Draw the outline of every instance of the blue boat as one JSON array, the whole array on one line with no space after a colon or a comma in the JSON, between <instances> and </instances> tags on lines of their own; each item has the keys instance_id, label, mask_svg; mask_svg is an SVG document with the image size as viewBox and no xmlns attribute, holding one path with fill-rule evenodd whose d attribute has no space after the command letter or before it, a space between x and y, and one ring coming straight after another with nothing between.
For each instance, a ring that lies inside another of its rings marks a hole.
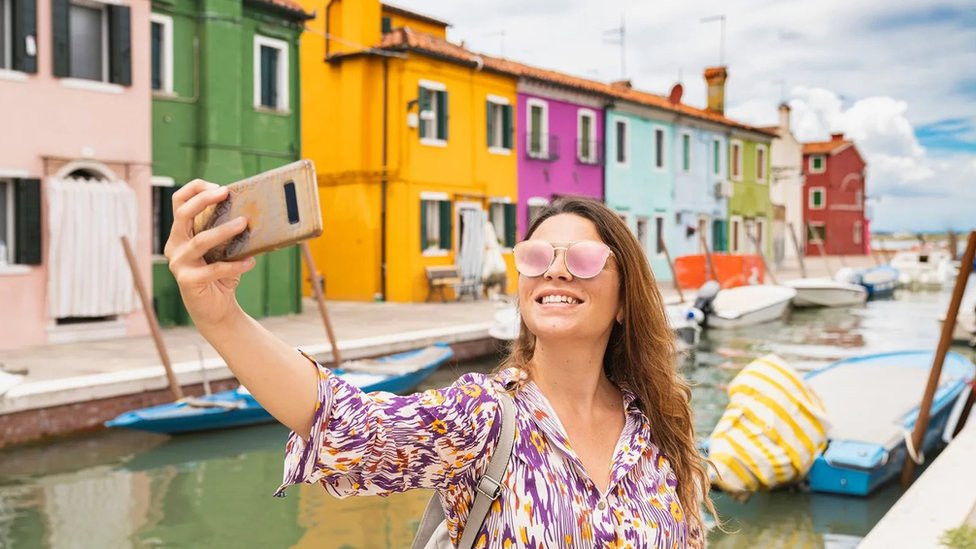
<instances>
[{"instance_id":1,"label":"blue boat","mask_svg":"<svg viewBox=\"0 0 976 549\"><path fill-rule=\"evenodd\" d=\"M244 387L203 396L187 398L180 401L126 412L104 424L108 427L120 427L169 434L213 430L272 422L274 418L262 407ZM341 368L333 370L335 374L366 392L377 392L404 393L414 389L455 354L446 343L436 343L428 347L366 360L360 360L343 363Z\"/></svg>"},{"instance_id":2,"label":"blue boat","mask_svg":"<svg viewBox=\"0 0 976 549\"><path fill-rule=\"evenodd\" d=\"M976 365L958 353L948 353L930 411L930 420L919 452L909 449L910 435L915 426L921 400L933 360L933 351L905 351L862 356L839 361L804 377L823 401L829 417L827 448L816 458L807 478L811 491L860 496L866 496L899 473L910 453L922 458L943 445L943 432L953 428L976 372Z\"/></svg>"},{"instance_id":3,"label":"blue boat","mask_svg":"<svg viewBox=\"0 0 976 549\"><path fill-rule=\"evenodd\" d=\"M886 264L867 269L858 273L856 279L856 283L864 286L868 293L868 299L872 299L892 296L899 283L899 271L891 266Z\"/></svg>"}]
</instances>

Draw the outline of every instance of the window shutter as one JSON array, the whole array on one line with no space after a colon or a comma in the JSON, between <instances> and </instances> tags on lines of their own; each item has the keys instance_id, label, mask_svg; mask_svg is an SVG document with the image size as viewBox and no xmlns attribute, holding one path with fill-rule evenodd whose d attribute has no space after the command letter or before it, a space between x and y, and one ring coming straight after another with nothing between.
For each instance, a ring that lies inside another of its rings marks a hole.
<instances>
[{"instance_id":1,"label":"window shutter","mask_svg":"<svg viewBox=\"0 0 976 549\"><path fill-rule=\"evenodd\" d=\"M41 203L40 179L21 179L16 181L15 194L15 224L16 251L15 264L40 265L42 261Z\"/></svg>"},{"instance_id":2,"label":"window shutter","mask_svg":"<svg viewBox=\"0 0 976 549\"><path fill-rule=\"evenodd\" d=\"M13 69L28 73L37 73L36 38L36 0L15 0L13 7L13 54L12 59ZM34 43L34 49L32 53L27 50L28 40Z\"/></svg>"},{"instance_id":3,"label":"window shutter","mask_svg":"<svg viewBox=\"0 0 976 549\"><path fill-rule=\"evenodd\" d=\"M512 118L512 105L505 105L502 107L503 111L503 127L502 131L503 147L507 149L513 149L512 140L513 133Z\"/></svg>"},{"instance_id":4,"label":"window shutter","mask_svg":"<svg viewBox=\"0 0 976 549\"><path fill-rule=\"evenodd\" d=\"M420 215L421 223L420 221L421 241L421 252L427 249L429 244L427 238L427 227L428 223L427 212L427 201L421 199L420 204Z\"/></svg>"},{"instance_id":5,"label":"window shutter","mask_svg":"<svg viewBox=\"0 0 976 549\"><path fill-rule=\"evenodd\" d=\"M53 72L55 76L62 77L66 77L70 76L70 49L69 4L68 0L52 0L52 24Z\"/></svg>"},{"instance_id":6,"label":"window shutter","mask_svg":"<svg viewBox=\"0 0 976 549\"><path fill-rule=\"evenodd\" d=\"M511 248L516 244L516 204L504 204L505 220L505 246Z\"/></svg>"},{"instance_id":7,"label":"window shutter","mask_svg":"<svg viewBox=\"0 0 976 549\"><path fill-rule=\"evenodd\" d=\"M179 187L159 187L160 191L159 193L160 207L159 230L158 234L160 239L158 249L162 251L169 237L174 220L172 206L172 196Z\"/></svg>"},{"instance_id":8,"label":"window shutter","mask_svg":"<svg viewBox=\"0 0 976 549\"><path fill-rule=\"evenodd\" d=\"M446 91L438 91L438 100L437 104L438 108L437 119L437 138L447 141L448 137L448 95Z\"/></svg>"},{"instance_id":9,"label":"window shutter","mask_svg":"<svg viewBox=\"0 0 976 549\"><path fill-rule=\"evenodd\" d=\"M494 128L493 103L489 101L486 101L486 121L487 143L488 147L494 146L493 139L494 132L493 131Z\"/></svg>"},{"instance_id":10,"label":"window shutter","mask_svg":"<svg viewBox=\"0 0 976 549\"><path fill-rule=\"evenodd\" d=\"M439 248L447 250L452 250L452 203L449 201L439 201L440 215L440 243Z\"/></svg>"},{"instance_id":11,"label":"window shutter","mask_svg":"<svg viewBox=\"0 0 976 549\"><path fill-rule=\"evenodd\" d=\"M109 21L109 50L110 82L126 86L131 85L131 41L130 18L131 9L127 6L108 5Z\"/></svg>"}]
</instances>

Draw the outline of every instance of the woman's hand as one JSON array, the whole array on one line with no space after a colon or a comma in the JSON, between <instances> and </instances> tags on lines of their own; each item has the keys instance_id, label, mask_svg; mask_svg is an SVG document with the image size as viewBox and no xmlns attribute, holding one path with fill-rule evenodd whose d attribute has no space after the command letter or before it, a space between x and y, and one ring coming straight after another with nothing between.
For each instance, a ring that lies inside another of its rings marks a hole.
<instances>
[{"instance_id":1,"label":"woman's hand","mask_svg":"<svg viewBox=\"0 0 976 549\"><path fill-rule=\"evenodd\" d=\"M247 221L243 216L194 235L193 230L194 217L207 207L220 202L227 197L228 192L226 187L196 179L180 188L172 197L174 222L163 252L169 261L169 267L176 279L185 305L195 324L200 328L213 327L226 322L229 318L242 312L236 299L235 292L241 276L256 264L253 257L237 261L207 264L203 258L204 254L217 245L229 240L246 228Z\"/></svg>"}]
</instances>

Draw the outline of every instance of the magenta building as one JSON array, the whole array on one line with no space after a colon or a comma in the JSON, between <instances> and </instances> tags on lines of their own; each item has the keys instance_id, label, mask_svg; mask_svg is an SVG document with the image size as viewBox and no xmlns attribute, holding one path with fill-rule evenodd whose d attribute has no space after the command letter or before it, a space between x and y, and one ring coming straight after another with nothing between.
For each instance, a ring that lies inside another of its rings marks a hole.
<instances>
[{"instance_id":1,"label":"magenta building","mask_svg":"<svg viewBox=\"0 0 976 549\"><path fill-rule=\"evenodd\" d=\"M551 72L552 80L521 78L518 87L517 123L518 185L517 225L519 240L523 237L534 214L554 199L566 195L586 196L602 201L604 197L604 110L608 102L607 95L592 91L593 83Z\"/></svg>"}]
</instances>

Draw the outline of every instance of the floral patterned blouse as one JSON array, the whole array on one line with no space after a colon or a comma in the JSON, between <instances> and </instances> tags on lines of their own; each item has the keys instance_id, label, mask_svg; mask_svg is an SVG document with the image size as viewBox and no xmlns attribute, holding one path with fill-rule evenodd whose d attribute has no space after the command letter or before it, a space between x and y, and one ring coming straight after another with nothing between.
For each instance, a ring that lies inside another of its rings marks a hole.
<instances>
[{"instance_id":1,"label":"floral patterned blouse","mask_svg":"<svg viewBox=\"0 0 976 549\"><path fill-rule=\"evenodd\" d=\"M699 527L691 535L675 490L677 481L667 458L651 441L648 420L636 405L634 393L624 390L625 425L616 447L607 491L601 495L585 470L549 402L524 371L512 368L495 375L494 380L515 393L517 436L500 497L494 502L476 539L476 547L671 548L703 545ZM283 483L276 495L292 484L320 482L329 493L340 498L355 495L386 495L415 488L434 489L440 494L452 542L456 545L473 501L475 481L484 474L499 436L501 412L492 375L466 374L449 387L403 396L380 392L366 394L319 365L318 401L309 443L293 432L287 442Z\"/></svg>"}]
</instances>

